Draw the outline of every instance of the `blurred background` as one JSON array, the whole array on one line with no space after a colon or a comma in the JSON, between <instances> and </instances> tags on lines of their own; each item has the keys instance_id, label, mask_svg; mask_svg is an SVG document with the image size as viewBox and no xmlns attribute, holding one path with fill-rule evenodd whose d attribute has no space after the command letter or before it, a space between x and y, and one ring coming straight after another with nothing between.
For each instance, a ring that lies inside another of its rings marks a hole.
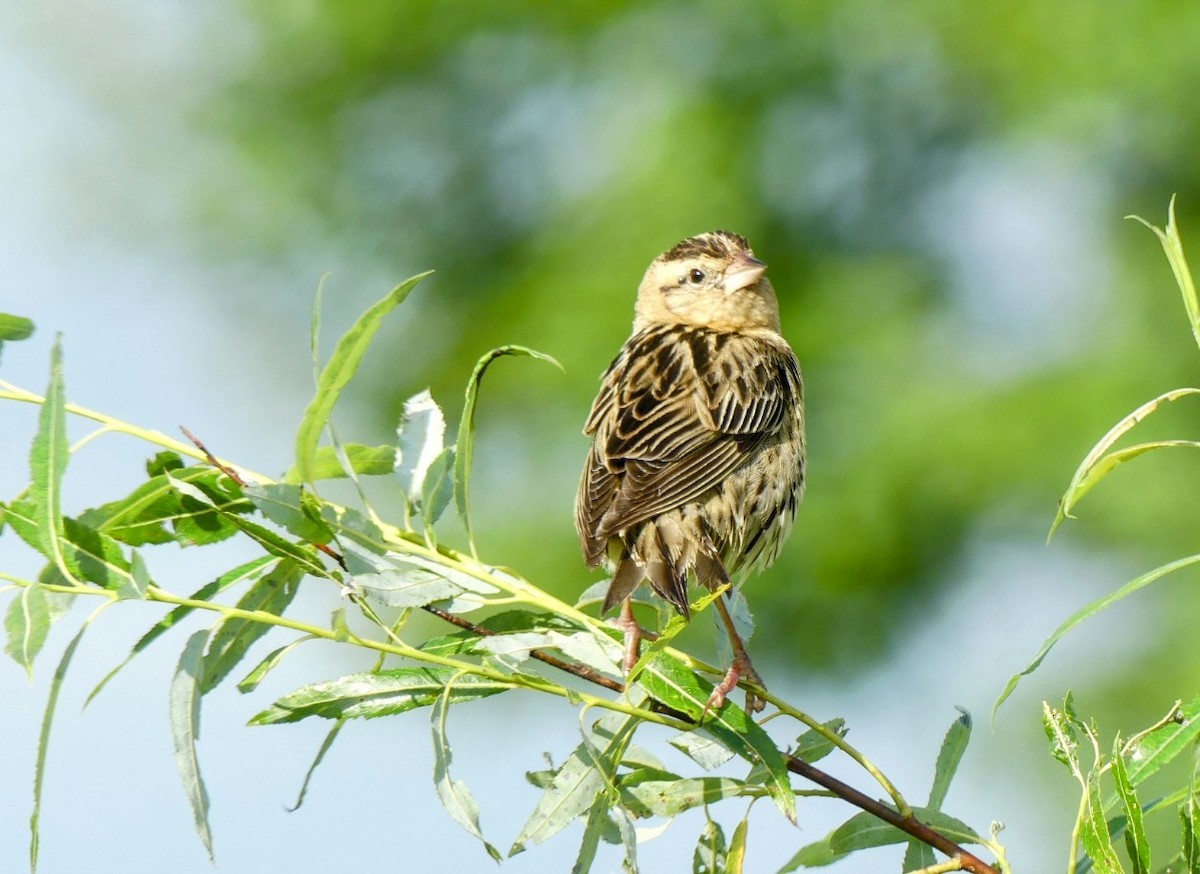
<instances>
[{"instance_id":1,"label":"blurred background","mask_svg":"<svg viewBox=\"0 0 1200 874\"><path fill-rule=\"evenodd\" d=\"M500 360L484 382L474 496L480 553L568 599L593 581L579 558L570 509L586 443L580 430L600 375L628 333L636 284L650 259L683 237L720 226L748 235L779 291L785 332L805 367L810 435L809 491L783 558L746 590L759 627L750 649L771 687L821 719L846 716L853 740L920 803L956 704L976 715L976 735L946 808L981 830L1000 819L1016 871L1054 871L1065 859L1076 790L1040 737L1041 699L1060 700L1069 686L1106 733L1141 729L1197 690L1196 575L1169 578L1080 628L987 726L991 701L1066 615L1146 569L1197 550L1198 466L1188 455L1143 459L1103 484L1050 546L1043 544L1058 498L1082 456L1116 419L1161 391L1197 382L1197 355L1170 271L1153 235L1121 217L1134 212L1162 224L1174 192L1185 243L1199 238L1200 5L1184 1L1079 5L832 2L558 4L221 0L210 3L6 2L0 36L0 309L33 318L38 334L3 349L0 377L41 392L54 333L63 331L69 399L168 434L185 423L217 453L272 475L289 467L293 433L312 390L307 328L314 291L325 273L325 348L368 305L413 272L436 268L385 328L338 412L343 439L370 444L392 440L403 400L428 385L454 421L473 361L497 344L522 343L557 357L565 373L526 359ZM202 755L221 870L486 870L493 864L436 804L424 713L348 727L318 773L305 808L285 814L327 726L242 727L273 694L365 666L340 650L303 650L249 700L226 688L206 699ZM209 871L174 772L165 712L166 686L186 631L155 645L81 715L85 694L159 615L151 605L122 605L90 630L63 693L47 771L41 871ZM576 714L563 703L501 697L451 713L456 772L478 795L486 834L505 850L538 798L521 774L572 748ZM0 665L0 868L22 869L36 735L54 660L92 605L81 605L53 633L31 685L15 663ZM73 460L66 507L75 512L128 492L152 449L109 436ZM761 805L752 812L747 871L772 871L851 813L838 803L803 802L797 831ZM36 410L0 405L0 495L23 489ZM222 556L152 550L151 569L162 586L185 593L237 561L236 545ZM644 870L683 870L703 822L697 813L642 848ZM502 866L505 871L569 870L580 834L577 826ZM1165 410L1140 436L1195 436L1197 409ZM856 856L839 871L900 870L896 848ZM0 543L0 567L37 572L10 533ZM337 596L320 590L296 607L323 619ZM711 656L713 630L698 622L688 645ZM733 807L716 809L729 834L737 820ZM593 870L620 869L611 851Z\"/></svg>"}]
</instances>

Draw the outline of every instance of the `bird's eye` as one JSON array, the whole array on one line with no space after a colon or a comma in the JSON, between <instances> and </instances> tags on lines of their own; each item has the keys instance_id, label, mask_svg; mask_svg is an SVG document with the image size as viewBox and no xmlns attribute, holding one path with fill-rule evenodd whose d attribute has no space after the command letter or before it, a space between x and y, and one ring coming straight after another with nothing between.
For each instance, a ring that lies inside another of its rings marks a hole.
<instances>
[{"instance_id":1,"label":"bird's eye","mask_svg":"<svg viewBox=\"0 0 1200 874\"><path fill-rule=\"evenodd\" d=\"M692 285L698 285L702 283L706 277L705 271L697 268L694 268L689 271L686 278Z\"/></svg>"}]
</instances>

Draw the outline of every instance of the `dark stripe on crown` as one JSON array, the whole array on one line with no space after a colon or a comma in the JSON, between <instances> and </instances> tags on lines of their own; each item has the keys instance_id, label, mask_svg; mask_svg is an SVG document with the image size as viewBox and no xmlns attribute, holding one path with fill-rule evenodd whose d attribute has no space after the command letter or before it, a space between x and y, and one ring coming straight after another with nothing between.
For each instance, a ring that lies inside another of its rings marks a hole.
<instances>
[{"instance_id":1,"label":"dark stripe on crown","mask_svg":"<svg viewBox=\"0 0 1200 874\"><path fill-rule=\"evenodd\" d=\"M679 260L704 255L720 259L726 258L750 249L749 244L745 237L729 231L719 230L691 237L680 242L662 256L666 261Z\"/></svg>"}]
</instances>

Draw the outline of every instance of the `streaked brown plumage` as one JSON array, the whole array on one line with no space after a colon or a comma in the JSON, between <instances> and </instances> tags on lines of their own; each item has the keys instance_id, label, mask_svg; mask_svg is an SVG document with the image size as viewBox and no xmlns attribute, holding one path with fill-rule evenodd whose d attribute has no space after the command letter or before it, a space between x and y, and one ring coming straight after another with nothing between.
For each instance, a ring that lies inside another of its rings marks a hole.
<instances>
[{"instance_id":1,"label":"streaked brown plumage","mask_svg":"<svg viewBox=\"0 0 1200 874\"><path fill-rule=\"evenodd\" d=\"M651 262L639 289L633 333L606 373L584 430L593 440L576 501L576 526L589 568L604 563L614 572L603 609L623 603L623 620L633 623L627 598L643 580L686 617L688 573L713 590L741 574L773 563L791 527L804 487L803 385L798 361L781 335L776 295L744 237L723 230L686 239ZM716 707L742 674L757 680L722 603L717 600L736 652L728 687L713 694Z\"/></svg>"}]
</instances>

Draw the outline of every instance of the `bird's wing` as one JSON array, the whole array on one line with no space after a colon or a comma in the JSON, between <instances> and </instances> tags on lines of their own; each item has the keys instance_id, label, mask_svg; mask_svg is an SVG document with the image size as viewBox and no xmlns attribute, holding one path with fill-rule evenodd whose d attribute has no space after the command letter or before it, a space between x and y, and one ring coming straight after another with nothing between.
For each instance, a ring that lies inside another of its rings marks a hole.
<instances>
[{"instance_id":1,"label":"bird's wing","mask_svg":"<svg viewBox=\"0 0 1200 874\"><path fill-rule=\"evenodd\" d=\"M608 538L616 532L697 499L742 465L770 434L778 430L787 415L791 385L786 361L792 354L756 338L684 327L657 327L634 334L608 372L585 429L595 437L577 500L577 525L586 552L598 560Z\"/></svg>"}]
</instances>

